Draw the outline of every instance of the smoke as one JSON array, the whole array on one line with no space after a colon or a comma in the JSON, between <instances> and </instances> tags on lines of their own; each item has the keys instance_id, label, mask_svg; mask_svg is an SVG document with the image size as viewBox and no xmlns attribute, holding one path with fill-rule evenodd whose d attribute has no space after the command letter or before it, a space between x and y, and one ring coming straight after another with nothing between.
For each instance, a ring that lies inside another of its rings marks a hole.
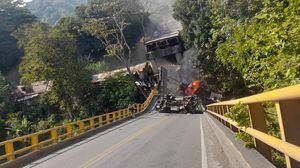
<instances>
[{"instance_id":1,"label":"smoke","mask_svg":"<svg viewBox=\"0 0 300 168\"><path fill-rule=\"evenodd\" d=\"M196 71L194 67L193 66L192 60L195 53L194 49L190 49L186 51L185 51L183 60L182 61L180 65L180 67L179 74L181 83L185 83L187 84L192 82L193 81L197 80L197 76L198 76Z\"/></svg>"},{"instance_id":2,"label":"smoke","mask_svg":"<svg viewBox=\"0 0 300 168\"><path fill-rule=\"evenodd\" d=\"M147 35L150 36L154 36L155 33L159 33L159 35L167 34L181 29L181 26L179 22L174 19L172 15L173 13L173 4L174 4L176 0L140 0L143 5L146 11L147 11L151 14L150 17L151 23L147 28Z\"/></svg>"},{"instance_id":3,"label":"smoke","mask_svg":"<svg viewBox=\"0 0 300 168\"><path fill-rule=\"evenodd\" d=\"M173 18L173 5L177 0L141 0L141 3L144 4L144 8L151 14L150 19L152 23L147 27L147 35L153 38L153 33L158 32L162 35L177 31L182 29L181 23ZM195 51L192 49L185 51L182 62L178 65L169 65L173 64L164 60L160 60L160 64L167 68L169 73L168 76L173 79L175 79L179 82L188 84L197 79L197 74L193 66L192 61ZM174 81L170 81L169 85L174 85ZM170 87L169 89L174 91L175 86L173 86L172 89Z\"/></svg>"}]
</instances>

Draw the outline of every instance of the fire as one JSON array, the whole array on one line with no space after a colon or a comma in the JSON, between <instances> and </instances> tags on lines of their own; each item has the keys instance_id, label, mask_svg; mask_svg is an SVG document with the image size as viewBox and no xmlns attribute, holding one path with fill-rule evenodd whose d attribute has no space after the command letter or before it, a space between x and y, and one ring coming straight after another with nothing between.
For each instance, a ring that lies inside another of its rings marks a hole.
<instances>
[{"instance_id":1,"label":"fire","mask_svg":"<svg viewBox=\"0 0 300 168\"><path fill-rule=\"evenodd\" d=\"M198 90L200 87L202 82L199 80L195 80L197 81L192 82L188 87L185 92L187 95L191 96L195 94Z\"/></svg>"}]
</instances>

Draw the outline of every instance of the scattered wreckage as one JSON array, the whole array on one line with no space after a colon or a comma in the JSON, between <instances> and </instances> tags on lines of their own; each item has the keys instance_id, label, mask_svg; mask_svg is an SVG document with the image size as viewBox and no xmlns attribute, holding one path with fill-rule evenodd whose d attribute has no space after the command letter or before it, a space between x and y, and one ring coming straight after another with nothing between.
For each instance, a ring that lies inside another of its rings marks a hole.
<instances>
[{"instance_id":1,"label":"scattered wreckage","mask_svg":"<svg viewBox=\"0 0 300 168\"><path fill-rule=\"evenodd\" d=\"M161 112L162 113L187 113L198 114L202 114L205 110L204 106L202 104L201 100L199 99L195 96L188 96L182 97L184 96L176 97L172 95L167 95L158 99L158 100L155 107L157 111Z\"/></svg>"}]
</instances>

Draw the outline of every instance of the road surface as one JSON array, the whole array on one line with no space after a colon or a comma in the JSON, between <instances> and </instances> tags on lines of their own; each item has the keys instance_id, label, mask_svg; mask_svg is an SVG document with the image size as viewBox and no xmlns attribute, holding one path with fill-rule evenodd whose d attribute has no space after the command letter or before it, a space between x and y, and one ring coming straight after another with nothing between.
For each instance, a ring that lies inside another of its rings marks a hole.
<instances>
[{"instance_id":1,"label":"road surface","mask_svg":"<svg viewBox=\"0 0 300 168\"><path fill-rule=\"evenodd\" d=\"M74 145L54 153L46 157L32 163L25 167L44 168L110 168L193 168L222 167L226 168L230 167L228 160L214 134L206 116L202 115L172 114L161 114L154 111L135 119L109 129Z\"/></svg>"}]
</instances>

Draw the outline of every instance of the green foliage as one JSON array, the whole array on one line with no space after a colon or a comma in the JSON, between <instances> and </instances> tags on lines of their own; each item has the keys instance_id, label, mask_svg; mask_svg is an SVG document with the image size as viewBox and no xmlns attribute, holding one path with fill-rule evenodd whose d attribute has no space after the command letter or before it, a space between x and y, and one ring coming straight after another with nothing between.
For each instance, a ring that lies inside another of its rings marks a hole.
<instances>
[{"instance_id":1,"label":"green foliage","mask_svg":"<svg viewBox=\"0 0 300 168\"><path fill-rule=\"evenodd\" d=\"M257 91L267 90L295 84L300 82L300 59L299 55L300 29L299 30L300 19L299 14L300 10L298 1L291 1L287 4L283 1L271 1L273 2L266 3L264 7L250 22L246 22L236 27L232 38L228 40L218 48L218 58L225 64L231 64L242 74L246 82L248 88Z\"/></svg>"},{"instance_id":2,"label":"green foliage","mask_svg":"<svg viewBox=\"0 0 300 168\"><path fill-rule=\"evenodd\" d=\"M222 0L205 0L195 1L177 0L174 6L174 17L182 22L183 28L182 33L186 40L188 45L196 48L197 54L194 61L199 71L200 78L207 82L211 89L233 96L244 94L254 93L275 88L292 85L300 82L299 34L299 27L300 22L299 18L299 1L295 0L288 1L284 0L267 1L251 0L230 0L225 2Z\"/></svg>"},{"instance_id":3,"label":"green foliage","mask_svg":"<svg viewBox=\"0 0 300 168\"><path fill-rule=\"evenodd\" d=\"M17 113L9 113L7 118L6 125L8 126L7 131L8 136L11 138L20 137L18 136L26 135L32 132L31 124L32 124L28 119L24 117L25 118L19 118L19 114Z\"/></svg>"},{"instance_id":4,"label":"green foliage","mask_svg":"<svg viewBox=\"0 0 300 168\"><path fill-rule=\"evenodd\" d=\"M148 15L141 10L134 0L114 0L120 4L114 6L113 1L90 1L88 5L79 7L76 11L77 16L71 17L65 17L59 20L55 26L51 27L44 23L38 22L35 19L25 8L19 6L19 1L13 1L5 0L0 2L0 47L1 51L0 56L0 70L9 71L13 65L15 66L23 54L19 68L22 84L29 86L32 82L43 81L49 82L49 91L40 94L37 98L30 100L30 102L15 102L12 106L9 99L11 92L10 87L6 82L3 76L0 74L0 140L16 137L42 130L76 119L85 118L127 107L129 103L136 102L143 102L144 99L137 90L133 80L129 77L124 75L117 75L107 79L101 84L91 84L91 75L106 70L106 65L102 63L103 56L107 54L106 46L103 44L103 40L98 34L92 33L88 30L109 34L110 41L114 35L122 36L124 41L128 42L131 47L135 44L142 33L141 16L144 23L147 19ZM48 8L43 11L46 15L49 14L48 9L52 11L52 5L60 5L64 8L61 1L41 1L35 0L28 5L39 4L44 7L49 3ZM115 21L124 21L122 32L117 34L110 32L115 32L116 25L113 25ZM110 18L105 28L95 26L91 23L96 20L98 23L107 17ZM119 11L118 20L114 20L115 11ZM45 16L50 18L49 22L53 23L56 18L51 16ZM118 42L112 40L112 44L118 46ZM123 50L126 55L130 50ZM80 8L82 13L77 13ZM16 146L25 145L27 144L20 144ZM54 16L58 13L53 12ZM88 27L89 23L92 27ZM114 52L118 50L110 50ZM132 3L126 3L132 1Z\"/></svg>"},{"instance_id":5,"label":"green foliage","mask_svg":"<svg viewBox=\"0 0 300 168\"><path fill-rule=\"evenodd\" d=\"M229 94L238 95L244 91L244 82L242 78L241 79L241 74L234 69L232 69L230 65L224 65L217 59L216 54L216 50L219 44L225 40L223 36L214 34L219 31L216 30L221 28L217 25L215 25L215 20L213 10L214 10L210 3L213 1L202 0L200 1L194 1L178 0L174 6L174 17L182 23L183 27L183 35L187 42L188 46L192 46L196 48L196 54L194 60L195 65L199 71L199 78L206 82L209 88L216 91L226 94L231 93Z\"/></svg>"},{"instance_id":6,"label":"green foliage","mask_svg":"<svg viewBox=\"0 0 300 168\"><path fill-rule=\"evenodd\" d=\"M71 119L73 116L72 112L80 106L80 101L90 83L90 75L78 61L76 55L76 46L74 38L71 34L54 29L53 29L48 32L32 38L25 46L25 55L20 66L20 72L22 76L21 81L25 84L29 84L36 81L51 81L51 91L47 92L43 96L46 101L56 105L63 111L68 113ZM76 73L73 71L76 70Z\"/></svg>"},{"instance_id":7,"label":"green foliage","mask_svg":"<svg viewBox=\"0 0 300 168\"><path fill-rule=\"evenodd\" d=\"M88 71L92 74L96 74L101 73L106 71L107 69L105 62L99 61L95 61L92 59L88 57L80 57L79 59L79 63L83 65L87 71Z\"/></svg>"},{"instance_id":8,"label":"green foliage","mask_svg":"<svg viewBox=\"0 0 300 168\"><path fill-rule=\"evenodd\" d=\"M250 120L249 111L247 107L243 105L236 105L230 108L230 112L226 114L226 116L232 119L237 122L238 122L238 126L243 127L250 127Z\"/></svg>"},{"instance_id":9,"label":"green foliage","mask_svg":"<svg viewBox=\"0 0 300 168\"><path fill-rule=\"evenodd\" d=\"M286 168L286 162L284 154L280 153L281 152L275 151L273 149L272 154L272 160L274 165L278 168Z\"/></svg>"},{"instance_id":10,"label":"green foliage","mask_svg":"<svg viewBox=\"0 0 300 168\"><path fill-rule=\"evenodd\" d=\"M125 76L122 72L121 74L116 74L115 76L109 77L103 81L99 84L95 84L94 86L90 88L89 95L86 97L84 109L82 109L81 115L86 116L86 115L91 116L96 114L100 114L113 111L118 109L122 109L128 107L128 104L133 103L141 103L145 100L142 94L136 90L137 88L129 76Z\"/></svg>"},{"instance_id":11,"label":"green foliage","mask_svg":"<svg viewBox=\"0 0 300 168\"><path fill-rule=\"evenodd\" d=\"M10 98L9 100L10 96L10 86L6 81L3 75L0 72L0 116L7 112L6 110L9 104Z\"/></svg>"},{"instance_id":12,"label":"green foliage","mask_svg":"<svg viewBox=\"0 0 300 168\"><path fill-rule=\"evenodd\" d=\"M235 136L237 136L235 137L243 141L244 143L244 147L249 148L254 148L253 137L248 134L244 132L238 132L238 134L237 132Z\"/></svg>"},{"instance_id":13,"label":"green foliage","mask_svg":"<svg viewBox=\"0 0 300 168\"><path fill-rule=\"evenodd\" d=\"M22 51L18 49L17 42L17 40L10 34L18 28L26 24L33 22L35 18L29 11L24 8L19 6L22 2L20 0L16 1L12 0L1 0L0 5L0 60L0 71L5 74L9 72L16 67L22 55Z\"/></svg>"},{"instance_id":14,"label":"green foliage","mask_svg":"<svg viewBox=\"0 0 300 168\"><path fill-rule=\"evenodd\" d=\"M137 94L138 92L137 88L130 78L131 77L125 76L123 75L125 74L118 74L118 75L111 77L107 78L106 80L101 83L102 90L106 92L104 95L105 102L107 102L109 106L114 104L115 109L120 109L125 108L131 103L137 102L141 102L142 100L139 94Z\"/></svg>"},{"instance_id":15,"label":"green foliage","mask_svg":"<svg viewBox=\"0 0 300 168\"><path fill-rule=\"evenodd\" d=\"M226 114L226 118L227 117L237 122L239 127L244 127L246 128L251 126L250 119L249 111L247 107L243 105L236 105L230 108L230 112ZM248 134L244 132L240 131L241 132L236 133L236 137L241 140L244 141L244 146L248 148L252 148L254 147L253 138Z\"/></svg>"}]
</instances>

